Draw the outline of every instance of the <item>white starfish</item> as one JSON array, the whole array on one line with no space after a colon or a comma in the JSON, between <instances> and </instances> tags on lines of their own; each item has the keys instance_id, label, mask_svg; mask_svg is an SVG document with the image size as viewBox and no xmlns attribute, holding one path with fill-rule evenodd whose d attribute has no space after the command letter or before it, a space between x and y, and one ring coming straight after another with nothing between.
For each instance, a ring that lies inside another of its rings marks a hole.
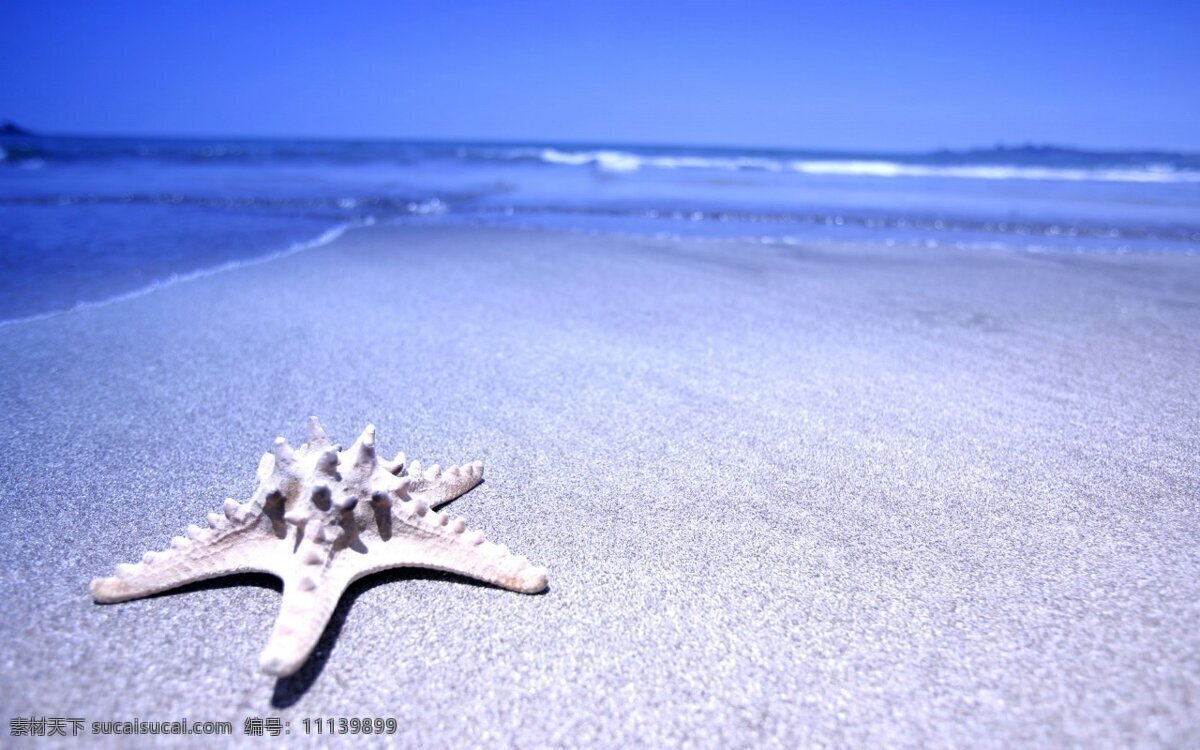
<instances>
[{"instance_id":1,"label":"white starfish","mask_svg":"<svg viewBox=\"0 0 1200 750\"><path fill-rule=\"evenodd\" d=\"M308 441L294 451L283 438L277 438L273 450L262 457L258 469L259 486L248 503L225 500L224 514L208 513L209 529L189 525L186 537L175 537L167 551L145 553L141 563L117 565L115 577L93 579L90 590L96 602L111 603L142 597L196 581L242 572L267 572L283 580L283 601L274 629L260 659L261 671L278 676L293 674L310 655L344 591L356 579L383 569L412 566L452 572L526 594L545 590L548 572L502 546L486 542L481 531L468 531L462 518L452 520L430 508L459 497L481 482L483 467L479 461L441 471L436 464L422 471L418 460L407 464L402 452L392 461L376 459L374 426L369 425L349 451L331 443L315 417L310 419Z\"/></svg>"}]
</instances>

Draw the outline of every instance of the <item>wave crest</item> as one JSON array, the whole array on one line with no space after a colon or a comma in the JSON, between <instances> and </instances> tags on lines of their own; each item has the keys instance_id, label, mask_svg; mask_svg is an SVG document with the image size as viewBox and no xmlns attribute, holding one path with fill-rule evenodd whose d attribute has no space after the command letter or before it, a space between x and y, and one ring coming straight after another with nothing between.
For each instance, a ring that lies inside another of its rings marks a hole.
<instances>
[{"instance_id":1,"label":"wave crest","mask_svg":"<svg viewBox=\"0 0 1200 750\"><path fill-rule=\"evenodd\" d=\"M547 147L537 154L544 163L566 166L593 166L605 171L634 172L644 168L667 169L705 169L732 171L749 170L831 176L894 178L913 177L988 180L1022 180L1163 183L1200 183L1200 171L1180 170L1165 164L1150 164L1140 167L1064 167L985 164L939 165L880 160L830 159L792 160L745 156L653 155L611 150L566 151ZM529 151L523 151L510 158L529 158Z\"/></svg>"}]
</instances>

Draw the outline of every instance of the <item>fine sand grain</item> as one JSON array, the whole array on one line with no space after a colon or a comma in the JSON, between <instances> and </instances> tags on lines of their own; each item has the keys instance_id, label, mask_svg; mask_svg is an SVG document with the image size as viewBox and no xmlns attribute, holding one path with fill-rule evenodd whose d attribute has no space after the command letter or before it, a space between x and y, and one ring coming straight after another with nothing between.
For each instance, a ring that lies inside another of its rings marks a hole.
<instances>
[{"instance_id":1,"label":"fine sand grain","mask_svg":"<svg viewBox=\"0 0 1200 750\"><path fill-rule=\"evenodd\" d=\"M240 736L245 717L277 716L290 723L289 747L303 743L303 717L396 717L404 747L501 747L1108 746L1193 747L1200 744L1200 258L1070 256L872 247L787 248L725 242L650 240L507 230L381 227L354 231L327 247L175 286L129 301L0 329L2 446L0 717L229 721L248 748L271 740ZM370 420L378 426L380 449L443 463L483 459L486 483L449 508L550 572L549 593L527 597L439 575L397 572L362 580L342 603L315 656L298 676L278 682L256 671L280 598L270 578L247 577L109 607L92 604L87 582L166 543L229 496L248 497L258 457L278 433L299 441L310 413L346 443Z\"/></svg>"}]
</instances>

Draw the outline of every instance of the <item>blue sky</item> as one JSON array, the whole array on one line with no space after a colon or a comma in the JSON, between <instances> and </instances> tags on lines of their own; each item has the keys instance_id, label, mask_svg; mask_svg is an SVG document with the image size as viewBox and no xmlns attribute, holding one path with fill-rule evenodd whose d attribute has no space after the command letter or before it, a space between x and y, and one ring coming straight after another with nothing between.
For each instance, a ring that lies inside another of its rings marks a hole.
<instances>
[{"instance_id":1,"label":"blue sky","mask_svg":"<svg viewBox=\"0 0 1200 750\"><path fill-rule=\"evenodd\" d=\"M672 2L481 2L352 0L338 3L146 2L0 0L0 117L52 132L120 134L463 138L889 149L917 149L1032 142L1107 148L1150 147L1200 150L1200 2L1110 2L762 2L755 0Z\"/></svg>"}]
</instances>

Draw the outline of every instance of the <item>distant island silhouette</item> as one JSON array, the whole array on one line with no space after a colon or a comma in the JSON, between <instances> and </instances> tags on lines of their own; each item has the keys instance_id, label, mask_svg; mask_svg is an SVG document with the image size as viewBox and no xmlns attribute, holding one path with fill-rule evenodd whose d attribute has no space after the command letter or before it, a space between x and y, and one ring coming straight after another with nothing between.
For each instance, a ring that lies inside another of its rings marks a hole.
<instances>
[{"instance_id":1,"label":"distant island silhouette","mask_svg":"<svg viewBox=\"0 0 1200 750\"><path fill-rule=\"evenodd\" d=\"M33 136L33 132L11 121L5 120L0 126L0 135L17 136Z\"/></svg>"}]
</instances>

